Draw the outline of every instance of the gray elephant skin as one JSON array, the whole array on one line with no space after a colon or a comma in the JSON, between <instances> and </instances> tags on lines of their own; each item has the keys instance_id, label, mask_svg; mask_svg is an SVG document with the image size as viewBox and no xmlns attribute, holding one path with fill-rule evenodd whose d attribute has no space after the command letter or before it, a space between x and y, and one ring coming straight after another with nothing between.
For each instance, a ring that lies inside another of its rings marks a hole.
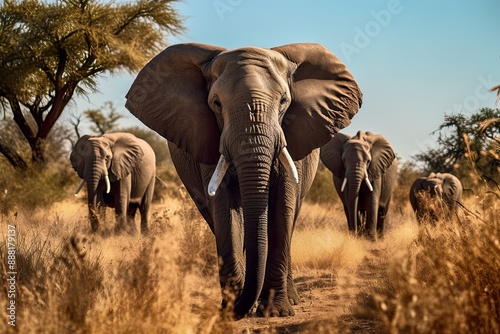
<instances>
[{"instance_id":1,"label":"gray elephant skin","mask_svg":"<svg viewBox=\"0 0 500 334\"><path fill-rule=\"evenodd\" d=\"M237 319L244 317L258 300L271 316L287 316L295 314L291 304L297 303L299 298L292 280L290 250L292 232L302 201L312 182L319 159L319 147L328 142L333 134L348 125L360 107L362 95L352 75L337 57L321 45L308 43L287 45L269 49L250 47L227 50L220 47L202 44L187 43L170 46L154 58L141 70L127 95L126 107L145 124L166 138L176 170L193 200L215 235L217 251L220 260L219 274L223 297L222 308L223 315Z\"/></svg>"},{"instance_id":2,"label":"gray elephant skin","mask_svg":"<svg viewBox=\"0 0 500 334\"><path fill-rule=\"evenodd\" d=\"M384 225L388 212L393 189L397 179L397 160L394 152L388 141L381 135L368 132L358 131L356 135L352 137L343 133L336 133L331 141L321 148L321 159L325 166L332 172L334 184L337 192L342 201L348 224L349 231L357 235L364 232L370 237L375 238L383 236Z\"/></svg>"},{"instance_id":3,"label":"gray elephant skin","mask_svg":"<svg viewBox=\"0 0 500 334\"><path fill-rule=\"evenodd\" d=\"M156 160L154 151L147 142L129 133L121 133L117 132L97 136L83 135L76 143L70 155L70 160L73 167L83 181L77 191L86 183L87 187L89 216L92 230L97 231L104 216L106 207L110 207L115 209L116 222L115 231L119 233L123 232L131 234L136 234L135 216L138 208L141 216L141 232L144 234L148 232L148 215L153 196L156 172Z\"/></svg>"},{"instance_id":4,"label":"gray elephant skin","mask_svg":"<svg viewBox=\"0 0 500 334\"><path fill-rule=\"evenodd\" d=\"M416 179L410 188L409 196L411 205L416 215L417 221L420 223L427 221L434 223L441 218L447 219L451 218L452 214L457 212L457 202L461 201L463 189L461 182L457 177L449 173L431 173L426 177L420 177Z\"/></svg>"}]
</instances>

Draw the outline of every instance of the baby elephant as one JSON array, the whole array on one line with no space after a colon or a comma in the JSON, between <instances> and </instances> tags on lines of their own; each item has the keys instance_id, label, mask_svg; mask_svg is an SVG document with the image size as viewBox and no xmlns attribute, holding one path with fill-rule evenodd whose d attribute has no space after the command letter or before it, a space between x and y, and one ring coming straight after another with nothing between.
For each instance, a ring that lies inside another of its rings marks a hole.
<instances>
[{"instance_id":1,"label":"baby elephant","mask_svg":"<svg viewBox=\"0 0 500 334\"><path fill-rule=\"evenodd\" d=\"M154 191L156 168L155 153L149 144L129 133L110 133L97 137L86 135L81 137L74 146L70 156L71 163L74 169L83 180L75 194L87 183L89 218L93 232L99 230L99 220L103 218L106 206L115 208L116 218L115 232L137 233L134 218L138 208L141 216L141 230L143 234L148 232L148 214Z\"/></svg>"},{"instance_id":2,"label":"baby elephant","mask_svg":"<svg viewBox=\"0 0 500 334\"><path fill-rule=\"evenodd\" d=\"M354 137L341 133L335 134L331 141L321 148L320 156L323 163L332 173L335 187L342 201L348 222L349 230L355 234L367 233L371 237L382 236L386 217L388 212L392 193L397 177L397 163L396 156L390 144L383 136L369 132L358 131Z\"/></svg>"},{"instance_id":3,"label":"baby elephant","mask_svg":"<svg viewBox=\"0 0 500 334\"><path fill-rule=\"evenodd\" d=\"M418 222L421 223L427 220L434 223L440 218L446 219L451 217L452 213L456 212L457 208L457 202L461 202L462 190L462 185L459 179L454 175L447 173L432 173L425 177L419 177L412 185L410 189L410 202L415 213Z\"/></svg>"}]
</instances>

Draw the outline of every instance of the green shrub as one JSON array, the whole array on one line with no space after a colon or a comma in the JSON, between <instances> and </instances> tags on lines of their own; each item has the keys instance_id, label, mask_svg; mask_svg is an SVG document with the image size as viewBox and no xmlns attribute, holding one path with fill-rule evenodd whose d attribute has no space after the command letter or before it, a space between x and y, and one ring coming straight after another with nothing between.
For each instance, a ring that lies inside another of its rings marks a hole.
<instances>
[{"instance_id":1,"label":"green shrub","mask_svg":"<svg viewBox=\"0 0 500 334\"><path fill-rule=\"evenodd\" d=\"M39 171L32 169L25 171L17 171L8 166L4 166L4 173L0 174L0 213L7 214L19 210L45 208L71 195L70 184L76 186L80 181L77 175L69 165L69 163L61 166L49 166Z\"/></svg>"}]
</instances>

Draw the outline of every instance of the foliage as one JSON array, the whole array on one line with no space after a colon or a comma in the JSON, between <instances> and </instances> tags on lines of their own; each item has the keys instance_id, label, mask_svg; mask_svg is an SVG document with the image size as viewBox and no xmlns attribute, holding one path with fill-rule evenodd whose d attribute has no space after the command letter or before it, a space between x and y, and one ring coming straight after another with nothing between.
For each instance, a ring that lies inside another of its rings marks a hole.
<instances>
[{"instance_id":1,"label":"foliage","mask_svg":"<svg viewBox=\"0 0 500 334\"><path fill-rule=\"evenodd\" d=\"M463 114L445 115L444 121L434 133L438 133L437 147L415 155L414 159L422 163L425 172L450 172L455 174L461 179L467 179L471 171L475 171L485 180L498 185L500 181L500 109L483 108L476 113L469 116Z\"/></svg>"},{"instance_id":2,"label":"foliage","mask_svg":"<svg viewBox=\"0 0 500 334\"><path fill-rule=\"evenodd\" d=\"M398 179L393 191L391 199L391 207L395 209L400 212L409 204L409 190L414 181L420 176L421 176L421 172L413 161L406 161L398 164Z\"/></svg>"},{"instance_id":3,"label":"foliage","mask_svg":"<svg viewBox=\"0 0 500 334\"><path fill-rule=\"evenodd\" d=\"M69 139L71 135L68 128L56 125L46 141L47 155L50 159L45 168L21 170L9 168L10 162L0 156L0 192L0 213L7 213L16 210L45 208L61 200L70 193L68 186L78 183L76 174L69 163ZM0 140L4 142L23 158L29 157L30 151L28 144L22 139L22 135L12 120L4 120L0 125Z\"/></svg>"},{"instance_id":4,"label":"foliage","mask_svg":"<svg viewBox=\"0 0 500 334\"><path fill-rule=\"evenodd\" d=\"M18 210L35 209L43 209L70 196L71 192L68 186L78 184L77 176L67 161L63 160L56 162L50 163L46 169L21 171L22 170L10 170L4 167L3 169L9 171L0 174L0 213L5 214Z\"/></svg>"},{"instance_id":5,"label":"foliage","mask_svg":"<svg viewBox=\"0 0 500 334\"><path fill-rule=\"evenodd\" d=\"M114 132L118 126L118 121L124 117L124 116L118 113L114 105L111 101L107 101L104 106L100 109L90 109L83 112L86 117L92 124L90 128L95 134L102 135L110 132ZM105 113L104 109L108 109L108 114Z\"/></svg>"},{"instance_id":6,"label":"foliage","mask_svg":"<svg viewBox=\"0 0 500 334\"><path fill-rule=\"evenodd\" d=\"M328 170L324 164L320 161L313 183L305 199L307 201L311 203L329 203L331 204L339 202L340 200L334 186L332 173Z\"/></svg>"},{"instance_id":7,"label":"foliage","mask_svg":"<svg viewBox=\"0 0 500 334\"><path fill-rule=\"evenodd\" d=\"M19 1L6 0L0 8L0 101L0 107L5 112L11 113L17 125L20 129L32 152L32 161L43 164L47 161L45 142L49 134L74 94L83 94L96 91L98 76L108 72L113 74L123 70L137 71L164 46L166 34L179 32L183 29L181 20L171 4L176 0L139 1L122 3L107 3L96 0L64 0L55 2L27 0ZM23 168L28 164L12 164L16 167ZM12 152L4 149L0 152L5 155Z\"/></svg>"}]
</instances>

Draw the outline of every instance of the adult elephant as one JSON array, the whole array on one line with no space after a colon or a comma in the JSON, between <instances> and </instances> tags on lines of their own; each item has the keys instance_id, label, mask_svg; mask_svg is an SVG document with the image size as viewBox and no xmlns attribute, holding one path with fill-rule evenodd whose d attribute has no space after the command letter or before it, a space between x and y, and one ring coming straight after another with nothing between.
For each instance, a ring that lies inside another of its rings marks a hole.
<instances>
[{"instance_id":1,"label":"adult elephant","mask_svg":"<svg viewBox=\"0 0 500 334\"><path fill-rule=\"evenodd\" d=\"M352 137L343 133L338 133L325 145L321 149L321 158L323 163L332 173L335 187L343 203L344 210L347 218L349 231L357 235L364 231L371 237L382 236L386 217L388 212L392 193L397 177L397 162L395 154L388 141L381 135L368 132L358 131L356 135Z\"/></svg>"},{"instance_id":2,"label":"adult elephant","mask_svg":"<svg viewBox=\"0 0 500 334\"><path fill-rule=\"evenodd\" d=\"M421 223L427 220L434 223L440 218L450 218L452 213L456 212L457 208L457 202L461 202L462 193L463 189L460 180L455 176L449 173L431 173L426 177L420 177L415 180L410 189L409 197L411 205L416 215L417 221Z\"/></svg>"},{"instance_id":3,"label":"adult elephant","mask_svg":"<svg viewBox=\"0 0 500 334\"><path fill-rule=\"evenodd\" d=\"M129 133L108 133L99 137L87 135L82 136L76 143L70 155L71 163L79 177L83 179L75 195L87 183L89 218L92 230L97 231L100 225L99 221L104 215L105 207L115 208L116 218L115 232L137 233L134 218L138 208L141 216L141 230L143 234L148 232L148 215L154 192L156 169L155 153L149 144Z\"/></svg>"},{"instance_id":4,"label":"adult elephant","mask_svg":"<svg viewBox=\"0 0 500 334\"><path fill-rule=\"evenodd\" d=\"M321 45L305 43L287 45L268 49L249 47L230 50L215 46L189 43L170 46L154 58L141 70L127 95L126 107L144 123L168 139L173 162L186 188L215 235L218 255L221 260L219 269L220 281L223 292L223 310L232 312L237 320L246 315L257 300L270 311L270 316L288 316L294 314L292 303L298 302L298 295L293 283L291 272L290 245L293 228L303 199L311 184L319 161L318 148L330 140L333 133L346 126L360 107L362 95L352 75L337 57Z\"/></svg>"}]
</instances>

